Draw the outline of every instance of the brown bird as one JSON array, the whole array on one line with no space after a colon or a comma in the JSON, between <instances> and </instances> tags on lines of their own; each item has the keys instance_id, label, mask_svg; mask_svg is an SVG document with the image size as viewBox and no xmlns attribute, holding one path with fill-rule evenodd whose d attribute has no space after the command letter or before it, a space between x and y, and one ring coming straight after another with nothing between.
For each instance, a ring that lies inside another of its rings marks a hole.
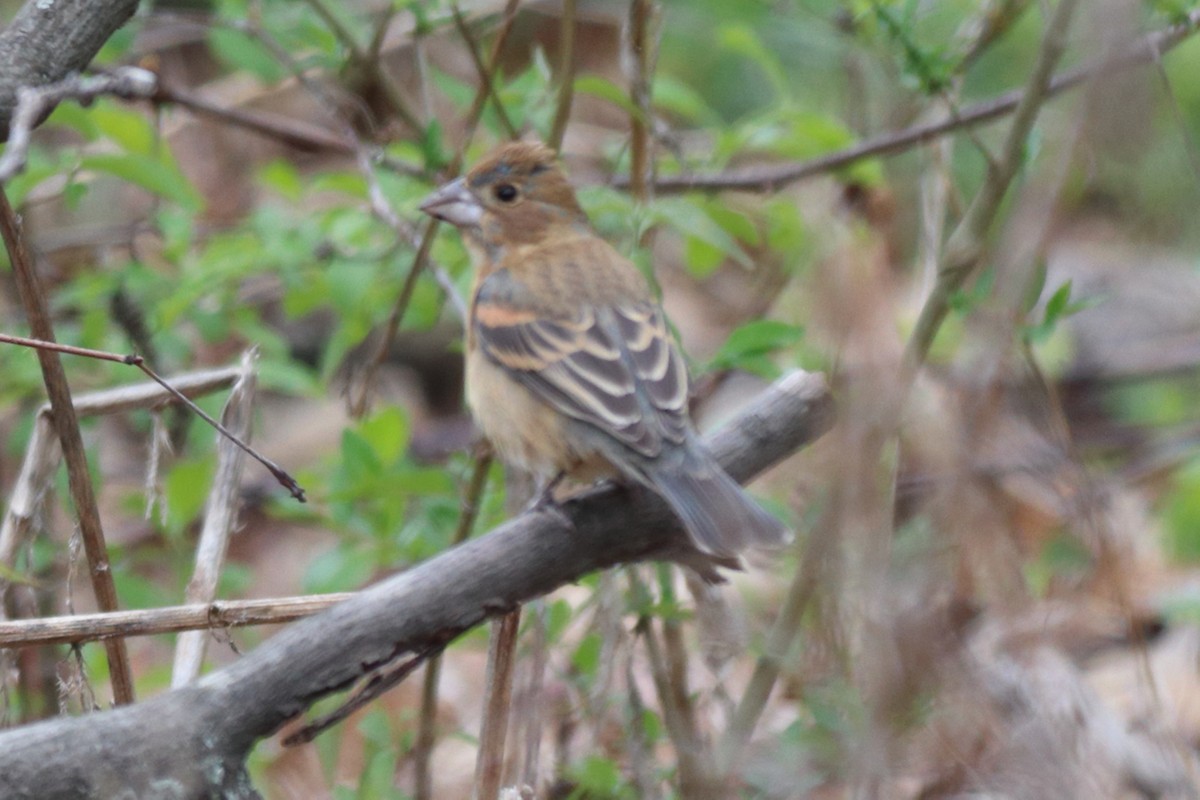
<instances>
[{"instance_id":1,"label":"brown bird","mask_svg":"<svg viewBox=\"0 0 1200 800\"><path fill-rule=\"evenodd\" d=\"M502 458L556 483L565 475L582 481L624 475L659 493L679 517L697 548L716 557L732 557L748 546L777 546L788 540L788 530L761 508L726 474L700 442L688 414L688 372L642 273L593 231L552 151L542 144L516 143L500 147L463 177L443 186L422 203L421 210L458 227L476 270L467 331L466 393L473 415Z\"/></svg>"}]
</instances>

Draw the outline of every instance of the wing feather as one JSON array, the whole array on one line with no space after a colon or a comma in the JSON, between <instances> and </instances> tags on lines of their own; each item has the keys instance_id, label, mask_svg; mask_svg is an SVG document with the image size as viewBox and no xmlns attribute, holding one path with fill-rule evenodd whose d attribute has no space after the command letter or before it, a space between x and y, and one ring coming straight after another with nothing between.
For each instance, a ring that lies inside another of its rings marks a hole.
<instances>
[{"instance_id":1,"label":"wing feather","mask_svg":"<svg viewBox=\"0 0 1200 800\"><path fill-rule=\"evenodd\" d=\"M658 455L666 442L682 443L688 432L686 367L667 330L661 310L649 301L581 311L572 316L535 313L515 305L522 298L511 288L512 279L502 269L485 280L477 293L473 332L484 354L558 411L612 437L622 445L650 458Z\"/></svg>"}]
</instances>

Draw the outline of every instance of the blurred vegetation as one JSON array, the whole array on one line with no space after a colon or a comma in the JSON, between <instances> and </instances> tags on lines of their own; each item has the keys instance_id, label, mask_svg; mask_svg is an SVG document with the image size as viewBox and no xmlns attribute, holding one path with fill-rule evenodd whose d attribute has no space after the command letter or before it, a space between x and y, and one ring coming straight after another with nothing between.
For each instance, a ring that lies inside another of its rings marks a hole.
<instances>
[{"instance_id":1,"label":"blurred vegetation","mask_svg":"<svg viewBox=\"0 0 1200 800\"><path fill-rule=\"evenodd\" d=\"M460 321L446 293L469 294L469 262L455 231L439 230L385 360L414 390L361 384L416 258L421 202L464 147L467 164L508 138L504 117L526 136L548 137L559 97L558 3L523 7L493 80L505 115L489 102L472 137L463 124L479 85L444 1L345 4L221 0L196 7L155 3L107 45L98 64L144 63L231 106L242 100L359 139L370 171L353 158L257 145L246 153L221 151L235 142L177 109L107 101L59 106L40 130L26 170L3 189L24 212L52 293L58 339L85 347L147 354L162 375L232 361L242 348L257 347L268 443L282 448L293 431L269 424L285 408L304 407L311 424L363 390L376 400L364 414L344 421L329 447L293 454L311 502L301 509L255 474L247 530L329 532L294 582L294 592L346 592L447 548L474 465L467 435L447 433L462 414L454 381ZM949 230L988 176L981 148L997 149L1008 124L1003 119L926 147L859 161L829 176L779 191L661 194L641 203L609 180L630 170L628 62L620 50L627 3L581 2L575 108L563 153L595 226L657 280L690 351L694 376L770 378L799 366L847 376L858 365L826 319L831 269L847 250L883 252L871 280L891 301L885 339L904 340L923 300L921 230ZM1024 86L1044 29L1038 3L968 0L665 0L651 90L657 175L699 174L813 158ZM1076 464L1136 492L1153 509L1144 536L1160 542L1170 572L1200 563L1199 358L1174 370L1111 382L1071 372L1084 345L1072 323L1105 314L1107 296L1047 267L1045 250L1008 346L1044 370L1079 446ZM1058 233L1074 221L1100 219L1136 251L1185 263L1178 295L1197 297L1200 187L1200 43L1189 40L1138 75L1132 109L1100 108L1080 138L1055 209ZM626 798L647 791L630 751L638 749L656 796L677 796L679 776L659 704L632 709L621 687L633 621L692 622L694 607L676 597L676 572L649 571L649 598L594 577L541 610L555 680L568 687L572 718L595 730L554 766L559 798ZM746 797L781 797L847 779L866 727L913 732L934 714L931 694L919 691L883 711L856 678L848 635L821 632L850 605L848 589L809 608L799 625L813 639L786 677L772 741L746 769ZM210 430L188 422L161 477L161 513L138 522L145 494L123 465L111 524L141 531L114 539L114 567L124 607L148 608L179 603L190 572L194 534L216 462ZM353 779L338 764L342 728L318 741L322 773L334 797L411 797L402 766L413 750L411 722L373 709L354 724L361 750ZM32 353L4 346L0 351L0 475L7 493L29 440L31 413L45 395ZM1061 519L1018 563L1029 597L1042 598L1097 575L1102 558ZM933 351L932 375L954 374L971 354L973 325L996 298L996 266L990 260L958 295ZM802 463L762 485L768 504L797 526L803 543L838 500ZM916 562L936 562L953 538L926 513L887 508L898 527L885 557L890 582ZM61 612L67 556L61 518L13 566L33 582L36 607ZM769 566L767 584L746 588L751 643L736 672L740 684L803 556L803 548ZM1048 144L1081 117L1079 91L1051 101L1028 143L1019 183L1041 176L1063 151ZM1161 29L1197 10L1194 2L1111 3L1126 36ZM75 392L133 382L129 367L73 358L66 363ZM1083 12L1062 69L1089 61L1106 32L1104 15ZM475 531L497 526L511 507L502 466L492 465ZM103 463L107 436L149 437L150 414L139 413L121 430L88 422L93 464ZM422 124L407 127L348 39L394 81ZM248 558L225 569L221 597L249 594L265 569ZM1081 382L1106 431L1095 439L1075 427L1072 387ZM5 695L10 720L54 712L46 699L15 689ZM485 4L469 20L484 55L500 22L498 4ZM137 669L139 695L163 691L170 681L162 660ZM9 333L23 333L6 261L0 300ZM930 179L945 181L944 218L929 220L924 192ZM99 647L83 648L90 681L103 687L107 669ZM277 750L261 747L255 768L264 787L272 785ZM994 243L1020 211L1016 188L994 228ZM402 224L399 231L372 206L372 182ZM908 459L885 450L900 498ZM797 765L788 795L768 755ZM1159 459L1135 481L1128 474L1148 451ZM152 33L175 27L183 44L159 45ZM639 743L603 727L633 720ZM714 707L733 708L720 674ZM252 646L262 632L237 632L240 647ZM998 25L994 41L977 37L984 24ZM218 414L221 397L200 404Z\"/></svg>"}]
</instances>

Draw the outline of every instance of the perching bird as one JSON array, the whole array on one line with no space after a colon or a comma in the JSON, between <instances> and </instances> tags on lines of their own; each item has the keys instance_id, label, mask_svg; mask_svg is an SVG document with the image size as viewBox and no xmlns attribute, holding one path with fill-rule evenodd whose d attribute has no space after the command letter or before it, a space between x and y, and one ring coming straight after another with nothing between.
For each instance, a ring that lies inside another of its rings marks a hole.
<instances>
[{"instance_id":1,"label":"perching bird","mask_svg":"<svg viewBox=\"0 0 1200 800\"><path fill-rule=\"evenodd\" d=\"M720 558L734 557L747 546L776 547L788 539L788 530L761 508L725 473L700 442L688 415L688 373L641 272L593 231L552 151L542 144L516 143L501 147L461 178L443 186L423 202L421 210L458 227L476 270L467 331L466 393L473 415L502 458L543 477L565 475L583 481L624 474L661 495L680 518L697 549Z\"/></svg>"}]
</instances>

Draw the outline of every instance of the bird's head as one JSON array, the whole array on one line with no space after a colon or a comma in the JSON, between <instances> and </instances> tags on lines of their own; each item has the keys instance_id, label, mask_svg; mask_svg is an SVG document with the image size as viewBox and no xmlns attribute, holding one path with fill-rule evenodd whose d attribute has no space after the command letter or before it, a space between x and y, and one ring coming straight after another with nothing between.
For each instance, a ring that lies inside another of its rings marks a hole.
<instances>
[{"instance_id":1,"label":"bird's head","mask_svg":"<svg viewBox=\"0 0 1200 800\"><path fill-rule=\"evenodd\" d=\"M586 217L576 200L574 191L557 162L554 152L543 144L518 142L502 146L474 166L465 176L444 185L427 198L420 207L422 211L456 226L467 236L477 239L486 247L540 242L559 227L586 224Z\"/></svg>"}]
</instances>

